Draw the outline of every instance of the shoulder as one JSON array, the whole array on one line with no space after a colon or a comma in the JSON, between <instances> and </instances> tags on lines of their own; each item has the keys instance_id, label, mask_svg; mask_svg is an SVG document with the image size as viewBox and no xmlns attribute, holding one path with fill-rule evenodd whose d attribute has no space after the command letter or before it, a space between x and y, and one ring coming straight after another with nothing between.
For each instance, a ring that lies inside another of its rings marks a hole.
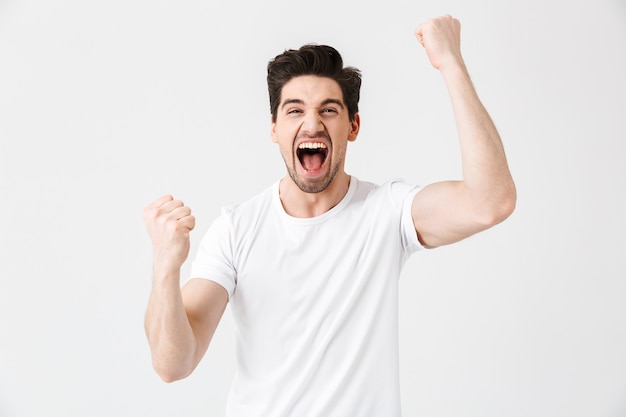
<instances>
[{"instance_id":1,"label":"shoulder","mask_svg":"<svg viewBox=\"0 0 626 417\"><path fill-rule=\"evenodd\" d=\"M232 225L236 225L253 221L266 214L271 208L275 204L274 199L274 194L277 193L277 184L276 182L259 193L247 200L239 203L222 207L221 217L223 218Z\"/></svg>"},{"instance_id":2,"label":"shoulder","mask_svg":"<svg viewBox=\"0 0 626 417\"><path fill-rule=\"evenodd\" d=\"M268 210L272 205L272 190L275 186L270 186L251 198L240 203L222 206L220 215L213 219L203 239L206 245L212 245L217 247L228 241L233 242L241 238L243 232L255 229L257 225L263 222L267 217Z\"/></svg>"},{"instance_id":3,"label":"shoulder","mask_svg":"<svg viewBox=\"0 0 626 417\"><path fill-rule=\"evenodd\" d=\"M357 187L356 194L357 198L368 200L372 202L377 201L388 203L396 206L398 205L402 205L407 198L415 195L420 189L420 187L416 185L408 183L402 179L397 178L388 180L380 184L380 185L365 181L362 181L355 178L357 182Z\"/></svg>"}]
</instances>

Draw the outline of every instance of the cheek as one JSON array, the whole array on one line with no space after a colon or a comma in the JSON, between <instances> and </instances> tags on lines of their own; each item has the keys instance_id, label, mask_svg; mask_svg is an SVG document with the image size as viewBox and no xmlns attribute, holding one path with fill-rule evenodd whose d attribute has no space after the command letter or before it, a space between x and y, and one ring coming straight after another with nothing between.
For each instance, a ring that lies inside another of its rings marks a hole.
<instances>
[{"instance_id":1,"label":"cheek","mask_svg":"<svg viewBox=\"0 0 626 417\"><path fill-rule=\"evenodd\" d=\"M279 143L293 143L293 142L299 131L300 125L299 123L291 123L283 121L279 126L274 126L272 129L272 137L274 142Z\"/></svg>"},{"instance_id":2,"label":"cheek","mask_svg":"<svg viewBox=\"0 0 626 417\"><path fill-rule=\"evenodd\" d=\"M293 142L292 140L288 140L287 141L285 137L280 137L276 142L279 148L280 153L282 154L283 158L290 161L294 158L293 153Z\"/></svg>"},{"instance_id":3,"label":"cheek","mask_svg":"<svg viewBox=\"0 0 626 417\"><path fill-rule=\"evenodd\" d=\"M350 141L351 136L351 132L349 129L341 128L343 129L338 129L333 132L334 131L329 132L334 143L334 146L341 147L343 147L342 148L346 146L348 141Z\"/></svg>"}]
</instances>

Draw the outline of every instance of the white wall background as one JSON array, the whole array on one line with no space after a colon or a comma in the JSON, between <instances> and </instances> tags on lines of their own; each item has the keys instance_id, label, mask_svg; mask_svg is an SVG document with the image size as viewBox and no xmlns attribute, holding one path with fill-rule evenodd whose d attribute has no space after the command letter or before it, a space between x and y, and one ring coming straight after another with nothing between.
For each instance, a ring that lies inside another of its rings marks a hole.
<instances>
[{"instance_id":1,"label":"white wall background","mask_svg":"<svg viewBox=\"0 0 626 417\"><path fill-rule=\"evenodd\" d=\"M151 251L141 217L141 208L163 193L173 193L193 208L198 219L192 250L222 205L244 200L283 175L283 163L270 139L265 67L271 56L311 41L337 46L348 64L361 68L364 75L361 108L363 127L359 140L349 147L348 172L377 183L396 176L418 184L460 177L459 155L451 111L441 77L430 65L411 31L427 18L450 12L462 21L463 51L475 85L502 134L519 192L518 209L504 224L456 245L417 254L406 267L401 286L402 395L404 416L541 417L626 417L626 251L626 167L626 3L622 0L437 1L333 2L166 0L82 1L0 0L0 417L51 416L220 416L234 367L231 317L228 310L208 353L194 376L173 384L163 384L152 370L143 329L143 315L150 289Z\"/></svg>"}]
</instances>

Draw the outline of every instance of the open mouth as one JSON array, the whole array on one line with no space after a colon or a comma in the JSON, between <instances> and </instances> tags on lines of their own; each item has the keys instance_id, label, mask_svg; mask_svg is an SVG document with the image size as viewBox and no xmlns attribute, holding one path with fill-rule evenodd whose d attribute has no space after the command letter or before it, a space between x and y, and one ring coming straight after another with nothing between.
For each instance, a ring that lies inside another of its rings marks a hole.
<instances>
[{"instance_id":1,"label":"open mouth","mask_svg":"<svg viewBox=\"0 0 626 417\"><path fill-rule=\"evenodd\" d=\"M299 145L296 153L301 165L305 171L312 172L319 170L323 165L328 155L328 148L324 143L318 142L306 142Z\"/></svg>"}]
</instances>

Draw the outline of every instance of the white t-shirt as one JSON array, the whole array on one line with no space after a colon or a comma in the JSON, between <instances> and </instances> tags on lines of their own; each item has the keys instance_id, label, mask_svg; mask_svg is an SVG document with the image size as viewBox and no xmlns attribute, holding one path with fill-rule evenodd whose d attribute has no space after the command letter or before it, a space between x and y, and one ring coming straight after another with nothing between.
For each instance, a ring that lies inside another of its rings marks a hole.
<instances>
[{"instance_id":1,"label":"white t-shirt","mask_svg":"<svg viewBox=\"0 0 626 417\"><path fill-rule=\"evenodd\" d=\"M379 186L352 177L347 194L338 205L322 215L311 218L294 218L285 212L280 201L278 182L254 198L240 205L224 208L203 239L191 270L191 277L209 279L220 284L228 291L230 307L237 327L236 342L237 370L228 400L227 417L286 416L308 417L400 417L398 346L398 279L402 268L410 254L421 248L411 218L411 201L420 188L398 181L391 181Z\"/></svg>"}]
</instances>

